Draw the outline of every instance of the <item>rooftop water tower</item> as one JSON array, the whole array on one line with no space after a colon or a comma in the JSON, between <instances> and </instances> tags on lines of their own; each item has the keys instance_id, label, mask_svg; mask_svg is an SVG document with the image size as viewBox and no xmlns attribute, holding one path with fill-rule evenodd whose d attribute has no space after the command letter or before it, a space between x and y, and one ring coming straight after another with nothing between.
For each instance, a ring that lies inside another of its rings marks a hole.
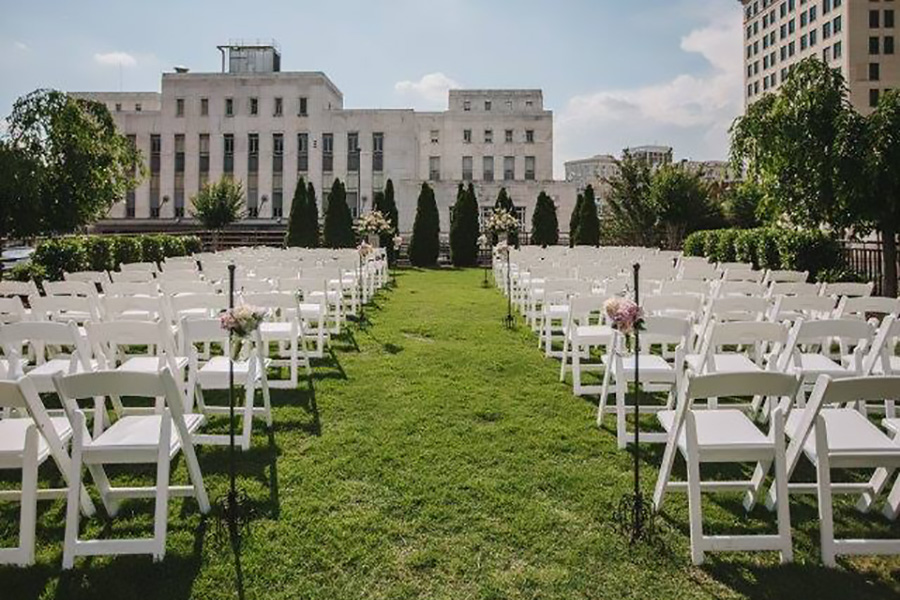
<instances>
[{"instance_id":1,"label":"rooftop water tower","mask_svg":"<svg viewBox=\"0 0 900 600\"><path fill-rule=\"evenodd\" d=\"M267 42L258 41L250 43L240 40L232 40L226 45L217 46L222 55L222 73L226 72L226 50L227 56L228 73L236 74L280 72L280 48L274 40Z\"/></svg>"}]
</instances>

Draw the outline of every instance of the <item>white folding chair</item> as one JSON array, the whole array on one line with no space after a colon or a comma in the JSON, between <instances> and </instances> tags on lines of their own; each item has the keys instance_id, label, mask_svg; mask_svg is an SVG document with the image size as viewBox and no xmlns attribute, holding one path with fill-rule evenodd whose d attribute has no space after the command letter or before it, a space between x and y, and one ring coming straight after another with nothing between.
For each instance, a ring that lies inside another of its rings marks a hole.
<instances>
[{"instance_id":1,"label":"white folding chair","mask_svg":"<svg viewBox=\"0 0 900 600\"><path fill-rule=\"evenodd\" d=\"M675 317L649 316L644 318L645 328L640 334L641 348L637 364L642 391L651 393L664 391L668 394L665 406L661 407L647 403L641 405L641 414L653 414L661 410L672 408L684 371L684 358L691 335L691 324L688 320ZM617 331L613 330L613 338L603 359L604 376L597 413L597 425L602 425L610 386L614 386L616 397L616 426L618 447L623 450L629 441L630 434L627 430L626 395L628 384L634 381L636 367L634 353L624 349L624 337ZM673 363L669 363L663 356L652 352L652 346L660 345L664 351L668 347L675 347ZM666 442L665 436L658 433L643 433L641 439L648 442Z\"/></svg>"},{"instance_id":2,"label":"white folding chair","mask_svg":"<svg viewBox=\"0 0 900 600\"><path fill-rule=\"evenodd\" d=\"M125 265L122 265L123 270L110 272L110 276L113 283L135 283L150 282L154 281L154 273L148 270L128 270L124 269Z\"/></svg>"},{"instance_id":3,"label":"white folding chair","mask_svg":"<svg viewBox=\"0 0 900 600\"><path fill-rule=\"evenodd\" d=\"M823 296L801 295L799 296L777 296L768 316L769 320L778 322L785 321L794 321L800 318L807 320L827 319L831 317L835 309L835 301L832 297Z\"/></svg>"},{"instance_id":4,"label":"white folding chair","mask_svg":"<svg viewBox=\"0 0 900 600\"><path fill-rule=\"evenodd\" d=\"M19 539L17 548L0 548L0 564L15 564L23 566L34 564L36 514L38 500L48 500L67 497L68 488L40 488L38 484L38 468L51 457L66 482L71 474L71 462L66 447L73 434L68 418L64 417L51 418L47 413L32 382L24 378L17 381L0 381L0 409L15 415L0 419L0 470L22 470L21 488L17 490L11 489L0 491L0 501L20 502ZM87 517L95 513L95 506L82 485L76 501Z\"/></svg>"},{"instance_id":5,"label":"white folding chair","mask_svg":"<svg viewBox=\"0 0 900 600\"><path fill-rule=\"evenodd\" d=\"M789 508L788 503L779 503L777 517L777 535L706 535L703 531L701 492L746 492L744 504L748 511L755 502L770 466L774 463L775 484L780 493L786 494L788 480L785 461L784 416L780 406L773 411L768 435L764 434L742 411L733 409L695 410L692 406L695 400L706 399L708 404L716 397L755 396L770 398L794 398L798 385L797 379L790 375L770 372L691 375L680 393L676 410L659 412L658 419L668 437L652 501L656 510L661 510L667 490L687 490L688 497L692 562L696 565L704 563L706 551L779 551L782 563L789 562L793 559ZM705 463L756 463L754 474L749 481L701 481L700 466ZM671 477L676 453L681 453L687 464L687 482L672 482Z\"/></svg>"},{"instance_id":6,"label":"white folding chair","mask_svg":"<svg viewBox=\"0 0 900 600\"><path fill-rule=\"evenodd\" d=\"M284 292L269 292L267 293L241 293L241 302L247 305L267 309L267 316L260 326L260 335L263 345L263 357L269 357L271 365L277 367L287 366L289 370L289 380L270 379L269 384L270 388L296 388L299 380L299 368L302 363L307 375L311 375L311 369L302 322L298 315L298 303L295 295ZM270 353L270 342L277 342L278 352L273 359Z\"/></svg>"},{"instance_id":7,"label":"white folding chair","mask_svg":"<svg viewBox=\"0 0 900 600\"><path fill-rule=\"evenodd\" d=\"M842 297L834 314L839 318L854 318L866 320L875 315L890 315L896 318L900 316L900 299L883 297L867 296L859 297Z\"/></svg>"},{"instance_id":8,"label":"white folding chair","mask_svg":"<svg viewBox=\"0 0 900 600\"><path fill-rule=\"evenodd\" d=\"M10 297L0 297L0 325L22 321L28 319L28 314L19 296L12 296Z\"/></svg>"},{"instance_id":9,"label":"white folding chair","mask_svg":"<svg viewBox=\"0 0 900 600\"><path fill-rule=\"evenodd\" d=\"M867 297L872 295L874 288L874 282L861 283L853 282L835 282L831 283L823 282L821 285L821 294L825 296L840 297Z\"/></svg>"},{"instance_id":10,"label":"white folding chair","mask_svg":"<svg viewBox=\"0 0 900 600\"><path fill-rule=\"evenodd\" d=\"M602 393L602 384L587 385L583 383L583 373L604 370L604 364L591 359L591 349L608 346L613 340L613 329L604 323L604 312L605 296L586 294L573 297L567 307L567 314L564 326L564 335L560 371L560 382L564 381L567 369L572 371L573 393L578 396Z\"/></svg>"},{"instance_id":11,"label":"white folding chair","mask_svg":"<svg viewBox=\"0 0 900 600\"><path fill-rule=\"evenodd\" d=\"M209 512L210 506L194 447L193 434L204 422L202 415L185 415L183 400L176 382L168 370L156 373L106 371L54 377L54 382L72 423L73 431L71 471L67 506L63 569L73 568L76 557L110 554L151 554L156 562L165 556L169 496L190 496L196 499L203 514ZM78 491L82 482L82 468L88 466L108 513L113 516L117 514L120 501L127 498L155 498L153 538L85 540L79 539L80 519ZM164 398L162 406L155 414L123 416L98 435L91 436L86 429L84 415L77 407L77 399L112 396L123 398ZM155 486L147 487L112 487L103 468L104 464L156 464ZM170 480L170 462L179 452L183 452L190 479L190 486L172 486Z\"/></svg>"},{"instance_id":12,"label":"white folding chair","mask_svg":"<svg viewBox=\"0 0 900 600\"><path fill-rule=\"evenodd\" d=\"M789 483L786 489L777 488L768 490L767 506L781 508L787 505L788 490L795 493L816 493L818 500L822 559L826 566L836 567L836 555L900 554L900 539L835 539L832 497L835 493L862 494L856 508L867 511L886 485L890 474L900 466L900 446L854 408L824 408L829 405L849 405L900 398L900 377L856 377L837 380L823 374L817 381L804 410L794 410L787 420L786 433L791 440L787 450L787 472L789 481L803 454L816 468L816 483ZM874 469L874 474L866 482L832 483L833 469L851 470ZM896 483L887 498L884 515L894 520L900 510L900 483Z\"/></svg>"},{"instance_id":13,"label":"white folding chair","mask_svg":"<svg viewBox=\"0 0 900 600\"><path fill-rule=\"evenodd\" d=\"M809 276L809 271L781 270L768 270L762 283L769 284L778 282L787 283L803 283L807 281Z\"/></svg>"}]
</instances>

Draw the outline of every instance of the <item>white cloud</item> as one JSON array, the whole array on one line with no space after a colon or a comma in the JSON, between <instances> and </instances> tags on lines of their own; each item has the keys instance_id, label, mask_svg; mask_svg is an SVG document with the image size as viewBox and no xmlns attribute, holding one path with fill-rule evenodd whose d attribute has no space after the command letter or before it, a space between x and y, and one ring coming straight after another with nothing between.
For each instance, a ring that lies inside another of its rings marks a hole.
<instances>
[{"instance_id":1,"label":"white cloud","mask_svg":"<svg viewBox=\"0 0 900 600\"><path fill-rule=\"evenodd\" d=\"M425 74L419 81L404 80L396 83L394 87L395 91L406 99L414 103L414 108L438 108L447 106L447 94L449 90L461 87L459 83L441 72Z\"/></svg>"},{"instance_id":2,"label":"white cloud","mask_svg":"<svg viewBox=\"0 0 900 600\"><path fill-rule=\"evenodd\" d=\"M17 50L22 51L26 51L30 50L29 46L23 42L19 41L15 41L14 46Z\"/></svg>"},{"instance_id":3,"label":"white cloud","mask_svg":"<svg viewBox=\"0 0 900 600\"><path fill-rule=\"evenodd\" d=\"M137 65L137 59L129 53L118 51L113 52L105 53L97 53L93 56L95 62L103 66L112 66L133 67Z\"/></svg>"},{"instance_id":4,"label":"white cloud","mask_svg":"<svg viewBox=\"0 0 900 600\"><path fill-rule=\"evenodd\" d=\"M660 143L674 146L677 156L702 159L725 158L728 148L727 131L735 117L742 112L743 97L741 13L737 5L728 15L716 15L703 26L690 32L682 38L680 47L683 52L701 54L710 65L706 74L680 74L668 81L632 89L603 90L572 97L558 115L556 122L556 175L562 178L564 161L599 153L619 154L623 147L648 143Z\"/></svg>"}]
</instances>

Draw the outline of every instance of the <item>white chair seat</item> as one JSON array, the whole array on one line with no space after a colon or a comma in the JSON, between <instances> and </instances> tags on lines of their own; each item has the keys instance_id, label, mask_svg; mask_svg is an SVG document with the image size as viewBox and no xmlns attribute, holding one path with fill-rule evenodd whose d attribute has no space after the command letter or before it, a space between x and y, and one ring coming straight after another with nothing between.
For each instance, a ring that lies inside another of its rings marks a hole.
<instances>
[{"instance_id":1,"label":"white chair seat","mask_svg":"<svg viewBox=\"0 0 900 600\"><path fill-rule=\"evenodd\" d=\"M711 372L721 373L730 372L757 372L763 370L746 356L742 354L730 353L713 354L706 365L706 371ZM701 367L703 363L703 356L698 354L690 354L685 357L685 361L689 369L697 373L701 372Z\"/></svg>"},{"instance_id":2,"label":"white chair seat","mask_svg":"<svg viewBox=\"0 0 900 600\"><path fill-rule=\"evenodd\" d=\"M752 450L771 450L775 444L753 424L742 411L731 409L718 409L716 410L698 410L693 413L696 421L698 446L701 452L727 451L731 449ZM659 423L668 432L672 429L675 417L675 410L657 412ZM679 435L678 446L682 452L687 453L685 431L683 427Z\"/></svg>"},{"instance_id":3,"label":"white chair seat","mask_svg":"<svg viewBox=\"0 0 900 600\"><path fill-rule=\"evenodd\" d=\"M554 318L565 318L568 314L569 307L566 305L561 305L552 304L546 305L543 308L544 313Z\"/></svg>"},{"instance_id":4,"label":"white chair seat","mask_svg":"<svg viewBox=\"0 0 900 600\"><path fill-rule=\"evenodd\" d=\"M664 359L660 355L642 354L639 357L639 367L642 378L645 376L657 379L664 377L670 377L674 379L674 368ZM633 377L635 369L635 356L630 353L622 357L622 369L625 375L629 378ZM609 359L608 355L604 355L602 359L603 364L607 366Z\"/></svg>"},{"instance_id":5,"label":"white chair seat","mask_svg":"<svg viewBox=\"0 0 900 600\"><path fill-rule=\"evenodd\" d=\"M889 365L890 371L889 375L893 374L900 373L900 356L895 356L893 355L889 357ZM884 373L883 366L881 361L877 361L874 366L872 373L878 375L883 375Z\"/></svg>"},{"instance_id":6,"label":"white chair seat","mask_svg":"<svg viewBox=\"0 0 900 600\"><path fill-rule=\"evenodd\" d=\"M139 357L132 357L128 359L116 369L120 371L143 372L157 372L167 365L166 361L161 362L159 358L154 356L143 356ZM188 362L188 357L174 357L175 366L180 370L184 370L187 366Z\"/></svg>"},{"instance_id":7,"label":"white chair seat","mask_svg":"<svg viewBox=\"0 0 900 600\"><path fill-rule=\"evenodd\" d=\"M869 456L887 454L900 454L900 446L890 440L860 412L851 408L822 409L819 414L824 418L830 456L834 458L851 458L855 456ZM794 437L804 412L796 409L787 418L785 430L789 437ZM815 458L815 436L810 434L804 446L804 452L810 456ZM885 421L896 421L900 426L900 420L896 419Z\"/></svg>"},{"instance_id":8,"label":"white chair seat","mask_svg":"<svg viewBox=\"0 0 900 600\"><path fill-rule=\"evenodd\" d=\"M149 415L145 416L126 416L118 420L95 439L85 445L86 452L94 451L101 452L138 452L147 451L155 453L158 447L161 422L161 415ZM197 414L184 414L184 420L190 434L196 432L204 422L204 416ZM181 441L178 436L176 429L172 427L170 442L170 456L174 456L181 447Z\"/></svg>"},{"instance_id":9,"label":"white chair seat","mask_svg":"<svg viewBox=\"0 0 900 600\"><path fill-rule=\"evenodd\" d=\"M52 359L27 371L26 375L33 378L50 378L56 374L68 374L70 366L70 359L66 358ZM83 373L84 369L79 361L76 365L76 373ZM92 368L96 368L97 362L94 360L91 361Z\"/></svg>"},{"instance_id":10,"label":"white chair seat","mask_svg":"<svg viewBox=\"0 0 900 600\"><path fill-rule=\"evenodd\" d=\"M613 334L613 330L609 326L601 325L584 325L575 328L575 335L581 344L605 344L609 342Z\"/></svg>"},{"instance_id":11,"label":"white chair seat","mask_svg":"<svg viewBox=\"0 0 900 600\"><path fill-rule=\"evenodd\" d=\"M29 418L9 418L0 420L0 466L6 468L21 465L25 443L27 428L35 423ZM60 439L64 442L71 438L72 431L68 418L64 417L50 418L50 420ZM50 449L44 437L38 435L38 463L42 462L50 454Z\"/></svg>"},{"instance_id":12,"label":"white chair seat","mask_svg":"<svg viewBox=\"0 0 900 600\"><path fill-rule=\"evenodd\" d=\"M882 424L885 429L891 434L896 435L900 432L900 418L887 418L882 420Z\"/></svg>"},{"instance_id":13,"label":"white chair seat","mask_svg":"<svg viewBox=\"0 0 900 600\"><path fill-rule=\"evenodd\" d=\"M263 339L271 339L275 338L284 339L290 339L295 332L292 329L292 324L287 322L264 322L260 324L260 332Z\"/></svg>"},{"instance_id":14,"label":"white chair seat","mask_svg":"<svg viewBox=\"0 0 900 600\"><path fill-rule=\"evenodd\" d=\"M820 354L805 353L800 355L800 367L805 379L815 380L819 375L826 374L835 377L847 376L854 373L827 356Z\"/></svg>"}]
</instances>

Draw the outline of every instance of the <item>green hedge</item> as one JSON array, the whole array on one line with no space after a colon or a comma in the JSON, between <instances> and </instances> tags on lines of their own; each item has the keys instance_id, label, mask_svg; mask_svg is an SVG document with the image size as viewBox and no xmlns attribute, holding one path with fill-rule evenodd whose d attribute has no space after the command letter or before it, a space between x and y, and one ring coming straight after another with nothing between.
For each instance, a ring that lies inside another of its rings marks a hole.
<instances>
[{"instance_id":1,"label":"green hedge","mask_svg":"<svg viewBox=\"0 0 900 600\"><path fill-rule=\"evenodd\" d=\"M808 271L812 280L832 279L839 274L846 271L838 241L830 235L817 230L801 231L773 228L727 229L699 231L691 234L685 239L683 250L685 255L706 257L713 262L749 262L759 269L782 269Z\"/></svg>"},{"instance_id":2,"label":"green hedge","mask_svg":"<svg viewBox=\"0 0 900 600\"><path fill-rule=\"evenodd\" d=\"M27 266L18 266L7 275L15 279L33 279L61 280L65 272L92 270L113 270L123 263L148 261L159 262L169 257L185 256L201 249L200 239L196 236L181 236L162 234L133 236L107 236L95 235L52 238L39 243Z\"/></svg>"}]
</instances>

